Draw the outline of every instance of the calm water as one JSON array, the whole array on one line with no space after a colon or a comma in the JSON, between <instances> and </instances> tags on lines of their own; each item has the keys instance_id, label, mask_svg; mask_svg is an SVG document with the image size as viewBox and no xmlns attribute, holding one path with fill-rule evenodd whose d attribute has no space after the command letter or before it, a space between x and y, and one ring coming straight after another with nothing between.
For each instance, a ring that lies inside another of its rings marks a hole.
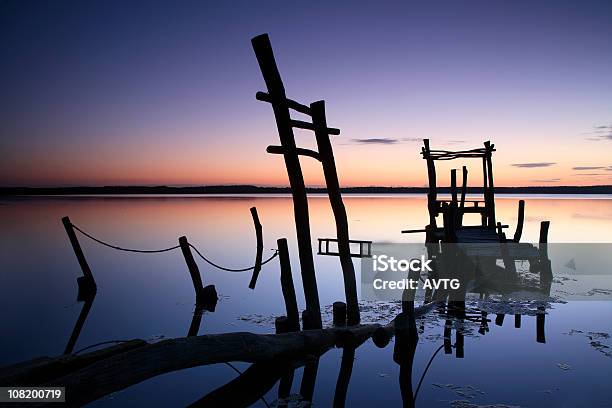
<instances>
[{"instance_id":1,"label":"calm water","mask_svg":"<svg viewBox=\"0 0 612 408\"><path fill-rule=\"evenodd\" d=\"M38 197L0 200L0 235L2 270L0 275L1 329L0 366L44 355L52 356L62 354L83 303L76 303L76 279L81 273L59 219L68 214L74 223L102 239L124 246L147 249L173 246L183 234L211 258L224 265L237 268L253 265L255 241L249 208L256 205L264 228L265 254L276 246L276 238L288 237L298 301L303 309L291 201L288 197ZM439 352L433 361L418 394L417 406L451 407L451 401L466 400L475 405L502 404L521 406L612 406L610 380L612 373L611 340L603 334L612 332L612 302L578 301L553 305L545 319L546 343L536 343L536 317L523 316L521 329L514 328L513 316L507 316L502 327L490 322L486 336L475 332L465 338L465 358ZM138 338L149 339L186 336L192 317L195 295L180 251L158 254L120 253L79 237L100 288L74 350L102 341ZM277 261L263 267L256 290L247 289L251 273L227 273L200 263L204 284L215 284L221 298L214 313L204 313L199 334L236 331L273 332L273 317L284 314ZM522 240L537 241L540 220L551 220L550 242L611 242L612 197L526 197L526 221ZM425 196L345 196L352 238L396 242L423 242L422 234L402 235L400 229L423 227L427 219ZM101 407L136 405L162 406L187 405L236 377L236 372L224 364L189 369L163 375L91 403ZM347 406L401 405L397 366L392 360L392 345L380 350L369 341L357 350L347 398ZM343 350L333 349L321 357L314 395L314 404L325 407L331 405ZM341 271L337 258L314 256L322 306L343 299ZM424 320L413 368L414 388L434 352L442 345L443 322ZM335 236L332 215L326 198L314 196L309 198L313 238ZM516 222L516 197L497 198L497 217L513 229ZM292 392L298 393L302 369L297 370ZM277 394L276 386L264 398L272 405ZM603 347L594 347L588 332L600 333L596 339ZM235 363L240 371L249 365Z\"/></svg>"}]
</instances>

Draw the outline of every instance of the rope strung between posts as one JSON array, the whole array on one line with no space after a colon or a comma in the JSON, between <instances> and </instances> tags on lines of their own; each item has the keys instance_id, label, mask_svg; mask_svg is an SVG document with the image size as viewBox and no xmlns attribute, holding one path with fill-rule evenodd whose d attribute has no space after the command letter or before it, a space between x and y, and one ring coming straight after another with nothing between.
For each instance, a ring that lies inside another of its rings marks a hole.
<instances>
[{"instance_id":1,"label":"rope strung between posts","mask_svg":"<svg viewBox=\"0 0 612 408\"><path fill-rule=\"evenodd\" d=\"M236 269L226 268L214 263L208 259L193 245L189 243L189 245L204 261L213 266L219 269L230 272L243 272L253 270L255 266L240 269ZM277 249L274 254L266 260L261 262L262 266L269 262L273 259L278 255Z\"/></svg>"},{"instance_id":2,"label":"rope strung between posts","mask_svg":"<svg viewBox=\"0 0 612 408\"><path fill-rule=\"evenodd\" d=\"M180 248L180 245L178 245L162 249L152 250L147 250L126 248L111 244L110 244L99 239L86 232L77 226L71 223L72 227L83 235L100 244L107 247L121 251L140 253L161 253L171 251ZM235 269L223 267L213 262L204 256L193 244L189 243L189 245L205 262L218 269L230 272L244 272L252 270L257 266L252 266L247 268ZM260 264L262 266L274 259L278 254L279 251L275 250L274 254Z\"/></svg>"},{"instance_id":3,"label":"rope strung between posts","mask_svg":"<svg viewBox=\"0 0 612 408\"><path fill-rule=\"evenodd\" d=\"M181 246L177 245L172 247L156 250L146 250L125 248L110 244L100 240L94 237L81 229L77 226L71 223L72 227L87 237L100 244L110 248L118 250L127 252L146 253L158 253L167 252L178 248Z\"/></svg>"}]
</instances>

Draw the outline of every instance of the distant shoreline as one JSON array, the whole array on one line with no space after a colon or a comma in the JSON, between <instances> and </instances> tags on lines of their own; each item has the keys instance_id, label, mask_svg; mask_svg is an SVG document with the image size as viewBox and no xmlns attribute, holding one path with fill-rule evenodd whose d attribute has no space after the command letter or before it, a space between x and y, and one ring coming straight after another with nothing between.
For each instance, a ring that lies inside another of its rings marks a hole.
<instances>
[{"instance_id":1,"label":"distant shoreline","mask_svg":"<svg viewBox=\"0 0 612 408\"><path fill-rule=\"evenodd\" d=\"M121 186L81 187L0 187L0 196L47 195L96 195L139 194L162 194L166 195L177 194L214 195L225 194L287 194L291 192L289 187L264 187L249 185L220 185L218 186L199 186L183 187L161 186ZM612 185L605 185L601 186L547 186L525 187L495 187L495 193L502 194L612 194ZM346 187L341 189L344 194L423 194L428 192L428 187ZM326 188L307 188L307 193L326 193ZM470 194L477 194L482 193L482 188L470 187L466 190ZM439 193L450 193L450 187L442 187L437 189Z\"/></svg>"}]
</instances>

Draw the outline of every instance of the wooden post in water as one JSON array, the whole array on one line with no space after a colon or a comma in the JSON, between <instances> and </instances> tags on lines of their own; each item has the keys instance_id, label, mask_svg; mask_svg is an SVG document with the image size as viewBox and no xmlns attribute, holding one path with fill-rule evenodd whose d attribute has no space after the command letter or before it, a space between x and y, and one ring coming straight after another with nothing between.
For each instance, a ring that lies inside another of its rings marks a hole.
<instances>
[{"instance_id":1,"label":"wooden post in water","mask_svg":"<svg viewBox=\"0 0 612 408\"><path fill-rule=\"evenodd\" d=\"M550 225L550 221L542 221L540 225L539 244L539 258L538 262L539 264L540 282L544 282L548 283L551 282L553 277L552 272L551 262L548 256L548 234Z\"/></svg>"},{"instance_id":2,"label":"wooden post in water","mask_svg":"<svg viewBox=\"0 0 612 408\"><path fill-rule=\"evenodd\" d=\"M262 226L259 219L256 207L252 207L250 210L253 219L256 235L257 244L256 249L256 258L251 280L249 284L249 289L254 289L256 284L257 279L261 270L262 265L263 247L263 237Z\"/></svg>"},{"instance_id":3,"label":"wooden post in water","mask_svg":"<svg viewBox=\"0 0 612 408\"><path fill-rule=\"evenodd\" d=\"M68 216L62 217L62 223L65 229L79 264L83 273L82 277L77 278L77 280L79 291L79 297L85 299L90 297L97 292L97 286L90 268L87 262L79 242L77 238L72 224Z\"/></svg>"},{"instance_id":4,"label":"wooden post in water","mask_svg":"<svg viewBox=\"0 0 612 408\"><path fill-rule=\"evenodd\" d=\"M349 346L345 346L342 353L341 364L334 394L333 405L334 408L341 408L345 407L348 388L353 368L355 357L355 347Z\"/></svg>"},{"instance_id":5,"label":"wooden post in water","mask_svg":"<svg viewBox=\"0 0 612 408\"><path fill-rule=\"evenodd\" d=\"M487 225L491 228L495 228L496 222L495 212L494 191L494 186L492 164L492 151L494 146L489 141L485 141L484 144L486 150L485 157L487 170L488 184L487 192L489 197L485 199L488 211L488 220Z\"/></svg>"},{"instance_id":6,"label":"wooden post in water","mask_svg":"<svg viewBox=\"0 0 612 408\"><path fill-rule=\"evenodd\" d=\"M271 45L267 33L252 38L252 45L256 55L258 63L268 90L268 97L272 105L276 121L279 136L292 194L300 263L303 284L308 315L314 328L322 328L318 293L311 242L311 238L307 197L305 185L296 146L286 93L275 61Z\"/></svg>"},{"instance_id":7,"label":"wooden post in water","mask_svg":"<svg viewBox=\"0 0 612 408\"><path fill-rule=\"evenodd\" d=\"M300 394L305 402L312 403L318 370L319 362L319 357L317 357L311 361L307 362L304 367L302 378L300 386Z\"/></svg>"},{"instance_id":8,"label":"wooden post in water","mask_svg":"<svg viewBox=\"0 0 612 408\"><path fill-rule=\"evenodd\" d=\"M334 326L345 326L347 323L347 305L343 302L334 302L332 306L333 318L333 322Z\"/></svg>"},{"instance_id":9,"label":"wooden post in water","mask_svg":"<svg viewBox=\"0 0 612 408\"><path fill-rule=\"evenodd\" d=\"M310 105L313 124L315 128L315 136L326 183L326 187L335 220L339 255L343 276L347 310L347 322L350 326L360 323L360 316L357 295L357 291L354 267L350 254L348 220L345 207L342 200L334 157L327 126L324 101L317 101Z\"/></svg>"},{"instance_id":10,"label":"wooden post in water","mask_svg":"<svg viewBox=\"0 0 612 408\"><path fill-rule=\"evenodd\" d=\"M537 307L538 311L536 315L536 341L539 343L546 343L545 328L545 307Z\"/></svg>"},{"instance_id":11,"label":"wooden post in water","mask_svg":"<svg viewBox=\"0 0 612 408\"><path fill-rule=\"evenodd\" d=\"M517 225L513 239L514 242L519 242L522 235L523 226L524 222L525 202L524 200L519 200Z\"/></svg>"},{"instance_id":12,"label":"wooden post in water","mask_svg":"<svg viewBox=\"0 0 612 408\"><path fill-rule=\"evenodd\" d=\"M436 226L437 204L437 197L436 174L434 160L430 156L430 148L429 139L423 139L424 147L422 151L427 163L428 179L429 188L428 195L428 207L430 219L429 225L435 228Z\"/></svg>"},{"instance_id":13,"label":"wooden post in water","mask_svg":"<svg viewBox=\"0 0 612 408\"><path fill-rule=\"evenodd\" d=\"M281 271L281 276L280 278L282 291L285 303L287 322L287 331L299 331L299 313L294 286L293 281L289 254L288 249L287 240L284 238L277 240L277 247L279 252L279 256Z\"/></svg>"},{"instance_id":14,"label":"wooden post in water","mask_svg":"<svg viewBox=\"0 0 612 408\"><path fill-rule=\"evenodd\" d=\"M499 237L500 245L500 250L506 273L506 278L514 279L517 275L515 260L511 257L508 245L513 245L510 243L508 243L505 233L503 231L501 222L497 222L497 229Z\"/></svg>"},{"instance_id":15,"label":"wooden post in water","mask_svg":"<svg viewBox=\"0 0 612 408\"><path fill-rule=\"evenodd\" d=\"M288 368L286 372L281 376L278 387L278 399L277 408L287 408L288 406L289 398L291 394L291 389L293 382L295 370L292 368Z\"/></svg>"},{"instance_id":16,"label":"wooden post in water","mask_svg":"<svg viewBox=\"0 0 612 408\"><path fill-rule=\"evenodd\" d=\"M181 236L179 239L179 244L187 265L192 281L196 295L196 303L207 305L211 303L216 303L217 299L217 293L214 285L209 285L203 288L203 285L199 269L193 257L190 246L185 236Z\"/></svg>"},{"instance_id":17,"label":"wooden post in water","mask_svg":"<svg viewBox=\"0 0 612 408\"><path fill-rule=\"evenodd\" d=\"M458 225L461 226L463 225L463 219L464 211L467 189L468 171L466 166L462 166L462 183L460 201L459 207L460 209L458 218L459 222Z\"/></svg>"},{"instance_id":18,"label":"wooden post in water","mask_svg":"<svg viewBox=\"0 0 612 408\"><path fill-rule=\"evenodd\" d=\"M452 228L455 229L459 224L458 208L457 193L457 184L456 169L451 169L451 187L450 185L451 200L449 206L450 215L450 219L452 222Z\"/></svg>"},{"instance_id":19,"label":"wooden post in water","mask_svg":"<svg viewBox=\"0 0 612 408\"><path fill-rule=\"evenodd\" d=\"M456 169L451 169L451 203L457 203L457 184Z\"/></svg>"},{"instance_id":20,"label":"wooden post in water","mask_svg":"<svg viewBox=\"0 0 612 408\"><path fill-rule=\"evenodd\" d=\"M79 337L85 322L90 311L94 300L96 295L93 295L86 299L85 299L80 313L78 317L68 342L64 351L64 356L72 353L75 345Z\"/></svg>"},{"instance_id":21,"label":"wooden post in water","mask_svg":"<svg viewBox=\"0 0 612 408\"><path fill-rule=\"evenodd\" d=\"M514 327L517 328L521 328L521 315L519 314L515 314L515 320Z\"/></svg>"},{"instance_id":22,"label":"wooden post in water","mask_svg":"<svg viewBox=\"0 0 612 408\"><path fill-rule=\"evenodd\" d=\"M488 183L487 166L487 162L486 157L483 157L482 160L483 182L483 196L484 204L485 208L486 208L488 201ZM483 226L487 226L488 218L486 213L483 212L481 215L481 225Z\"/></svg>"}]
</instances>

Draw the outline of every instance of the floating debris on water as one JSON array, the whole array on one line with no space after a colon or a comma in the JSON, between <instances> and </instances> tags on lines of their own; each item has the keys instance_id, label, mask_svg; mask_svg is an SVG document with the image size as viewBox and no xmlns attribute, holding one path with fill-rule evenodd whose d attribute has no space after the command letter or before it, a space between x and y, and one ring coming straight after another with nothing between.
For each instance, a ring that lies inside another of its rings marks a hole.
<instances>
[{"instance_id":1,"label":"floating debris on water","mask_svg":"<svg viewBox=\"0 0 612 408\"><path fill-rule=\"evenodd\" d=\"M450 402L451 408L521 408L520 406L503 404L493 404L479 405L471 403L465 400L456 400Z\"/></svg>"},{"instance_id":2,"label":"floating debris on water","mask_svg":"<svg viewBox=\"0 0 612 408\"><path fill-rule=\"evenodd\" d=\"M602 340L610 340L610 334L605 332L585 332L581 330L572 329L568 332L563 334L572 336L575 335L581 335L586 337L589 341L590 346L607 357L612 358L612 350L610 346L602 342Z\"/></svg>"},{"instance_id":3,"label":"floating debris on water","mask_svg":"<svg viewBox=\"0 0 612 408\"><path fill-rule=\"evenodd\" d=\"M562 370L567 371L571 369L572 368L569 364L565 363L558 363L557 366Z\"/></svg>"},{"instance_id":4,"label":"floating debris on water","mask_svg":"<svg viewBox=\"0 0 612 408\"><path fill-rule=\"evenodd\" d=\"M432 386L450 391L461 397L471 399L479 395L485 395L485 392L471 385L464 386L453 384L445 384L433 383Z\"/></svg>"}]
</instances>

